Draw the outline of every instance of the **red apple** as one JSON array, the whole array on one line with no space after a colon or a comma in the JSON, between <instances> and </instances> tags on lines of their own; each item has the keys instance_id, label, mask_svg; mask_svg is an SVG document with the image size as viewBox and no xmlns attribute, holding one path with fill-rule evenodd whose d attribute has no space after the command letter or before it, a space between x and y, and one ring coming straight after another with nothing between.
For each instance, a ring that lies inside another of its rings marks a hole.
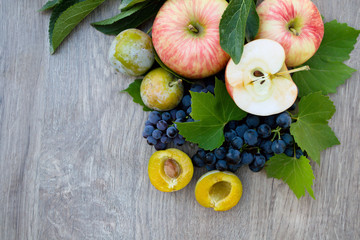
<instances>
[{"instance_id":1,"label":"red apple","mask_svg":"<svg viewBox=\"0 0 360 240\"><path fill-rule=\"evenodd\" d=\"M260 20L260 25L258 34L256 38L275 40L281 44L285 50L286 58L285 64L289 67L294 67L302 64L312 57L319 47L323 37L324 29L322 18L315 4L309 0L264 0L257 8Z\"/></svg>"},{"instance_id":2,"label":"red apple","mask_svg":"<svg viewBox=\"0 0 360 240\"><path fill-rule=\"evenodd\" d=\"M168 0L160 9L154 21L152 32L153 44L156 51L162 62L171 69L182 76L193 79L205 78L218 72L224 68L229 59L229 55L223 51L220 45L219 30L220 19L228 4L225 0Z\"/></svg>"}]
</instances>

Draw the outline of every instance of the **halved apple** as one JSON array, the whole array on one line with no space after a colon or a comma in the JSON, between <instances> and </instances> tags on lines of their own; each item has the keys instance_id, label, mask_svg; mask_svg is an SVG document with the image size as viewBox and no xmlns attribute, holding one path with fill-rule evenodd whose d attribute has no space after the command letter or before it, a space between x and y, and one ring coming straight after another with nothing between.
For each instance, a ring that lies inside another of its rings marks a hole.
<instances>
[{"instance_id":1,"label":"halved apple","mask_svg":"<svg viewBox=\"0 0 360 240\"><path fill-rule=\"evenodd\" d=\"M227 90L239 108L249 113L262 116L266 116L276 114L285 111L296 101L298 90L290 75L291 72L309 69L305 67L294 70L287 71L285 63L285 52L282 46L275 41L267 39L259 39L246 44L243 51L242 57L238 65L231 60L229 61L225 72L225 78Z\"/></svg>"}]
</instances>

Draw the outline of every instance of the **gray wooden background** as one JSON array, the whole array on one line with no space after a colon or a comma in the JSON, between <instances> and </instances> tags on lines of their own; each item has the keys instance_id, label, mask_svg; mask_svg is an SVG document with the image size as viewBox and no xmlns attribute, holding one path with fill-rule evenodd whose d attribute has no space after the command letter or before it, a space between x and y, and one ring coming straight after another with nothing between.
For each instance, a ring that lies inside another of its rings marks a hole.
<instances>
[{"instance_id":1,"label":"gray wooden background","mask_svg":"<svg viewBox=\"0 0 360 240\"><path fill-rule=\"evenodd\" d=\"M238 205L230 211L218 213L200 206L195 200L194 189L196 181L203 172L198 170L190 184L184 189L175 193L161 193L150 184L147 174L147 161L154 151L141 136L144 122L147 116L126 94L119 94L133 79L115 72L107 61L107 50L113 38L97 31L88 24L109 17L116 13L119 1L109 0L81 23L52 57L49 53L48 34L49 12L43 13L36 12L46 0L26 1L1 0L0 5L0 228L0 239L172 239L360 239L360 129L359 125L360 115L360 72L356 73L330 97L338 109L330 123L342 144L327 150L321 155L322 166L314 166L315 181L314 188L316 200L308 196L298 200L285 184L278 180L267 179L265 172L255 174L244 168L238 172L244 188L243 197ZM360 30L360 0L314 0L326 20L336 19ZM347 64L360 70L360 44L357 44Z\"/></svg>"}]
</instances>

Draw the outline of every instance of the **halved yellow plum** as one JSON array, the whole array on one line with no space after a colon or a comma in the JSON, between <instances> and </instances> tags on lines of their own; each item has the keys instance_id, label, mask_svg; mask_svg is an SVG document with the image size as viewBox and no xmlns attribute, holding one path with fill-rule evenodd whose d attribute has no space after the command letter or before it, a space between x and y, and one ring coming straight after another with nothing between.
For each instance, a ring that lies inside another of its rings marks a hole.
<instances>
[{"instance_id":1,"label":"halved yellow plum","mask_svg":"<svg viewBox=\"0 0 360 240\"><path fill-rule=\"evenodd\" d=\"M179 190L183 188L191 181L193 174L194 168L191 160L188 155L180 150L173 148L169 149L155 152L151 157L149 161L148 168L148 173L150 181L155 188L163 192L171 192Z\"/></svg>"},{"instance_id":2,"label":"halved yellow plum","mask_svg":"<svg viewBox=\"0 0 360 240\"><path fill-rule=\"evenodd\" d=\"M223 172L217 170L213 170L203 175L197 182L195 189L195 197L199 204L203 206L208 208L212 208L216 211L226 211L234 207L239 201L242 195L242 185L240 179L236 175L232 173L227 171Z\"/></svg>"}]
</instances>

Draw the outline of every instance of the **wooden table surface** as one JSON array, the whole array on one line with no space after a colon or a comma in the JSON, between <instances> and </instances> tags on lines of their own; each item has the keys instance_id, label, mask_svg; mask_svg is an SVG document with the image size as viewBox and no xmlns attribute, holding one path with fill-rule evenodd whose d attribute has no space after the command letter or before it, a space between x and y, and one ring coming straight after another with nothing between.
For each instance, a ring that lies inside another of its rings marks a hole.
<instances>
[{"instance_id":1,"label":"wooden table surface","mask_svg":"<svg viewBox=\"0 0 360 240\"><path fill-rule=\"evenodd\" d=\"M195 183L204 171L197 169L191 183L184 189L175 193L161 193L150 184L147 173L147 161L154 151L141 136L147 114L125 94L118 94L134 79L115 72L107 60L107 51L113 38L97 31L88 24L116 14L119 1L109 0L82 22L61 46L54 56L49 55L48 32L49 12L43 13L36 12L46 0L28 1L3 0L0 4L0 181L0 240L18 239L251 239L360 239L360 126L360 72L356 73L330 97L335 103L337 110L330 124L342 144L323 151L321 167L313 164L316 179L314 183L315 201L307 195L299 201L285 183L278 180L268 179L265 173L252 173L245 167L238 172L244 188L243 197L236 207L226 212L218 212L199 206L194 197ZM313 0L327 21L336 19L360 30L360 0ZM356 69L360 70L360 45L358 42L347 64Z\"/></svg>"}]
</instances>

